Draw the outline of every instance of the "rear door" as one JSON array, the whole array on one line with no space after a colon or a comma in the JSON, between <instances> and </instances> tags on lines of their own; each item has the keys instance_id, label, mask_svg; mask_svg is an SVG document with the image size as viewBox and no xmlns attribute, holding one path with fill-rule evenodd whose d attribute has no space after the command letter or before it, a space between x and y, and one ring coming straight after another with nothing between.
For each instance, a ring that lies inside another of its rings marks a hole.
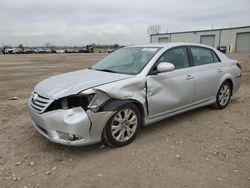
<instances>
[{"instance_id":1,"label":"rear door","mask_svg":"<svg viewBox=\"0 0 250 188\"><path fill-rule=\"evenodd\" d=\"M212 99L216 96L220 81L224 73L223 67L221 61L213 50L208 48L195 46L190 46L190 50L192 57L194 65L195 87L195 101L196 103L208 101Z\"/></svg>"},{"instance_id":2,"label":"rear door","mask_svg":"<svg viewBox=\"0 0 250 188\"><path fill-rule=\"evenodd\" d=\"M192 104L194 101L194 77L192 74L192 67L189 66L189 60L187 48L184 46L180 47L176 47L168 50L159 58L154 67L156 70L156 66L160 63L167 62L175 64L175 70L170 72L162 73L152 73L147 76L147 93L148 109L149 117L152 118L176 111L183 108L188 105Z\"/></svg>"}]
</instances>

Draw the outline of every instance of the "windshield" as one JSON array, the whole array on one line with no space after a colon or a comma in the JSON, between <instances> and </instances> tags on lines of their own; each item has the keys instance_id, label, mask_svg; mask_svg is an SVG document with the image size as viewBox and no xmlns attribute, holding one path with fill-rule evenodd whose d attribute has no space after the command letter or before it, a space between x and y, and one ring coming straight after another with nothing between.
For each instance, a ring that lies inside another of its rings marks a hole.
<instances>
[{"instance_id":1,"label":"windshield","mask_svg":"<svg viewBox=\"0 0 250 188\"><path fill-rule=\"evenodd\" d=\"M125 48L118 50L114 52L110 55L106 57L91 68L95 70L111 72L129 74L136 74L140 73L145 66L152 58L161 48L149 47L128 47L130 48Z\"/></svg>"}]
</instances>

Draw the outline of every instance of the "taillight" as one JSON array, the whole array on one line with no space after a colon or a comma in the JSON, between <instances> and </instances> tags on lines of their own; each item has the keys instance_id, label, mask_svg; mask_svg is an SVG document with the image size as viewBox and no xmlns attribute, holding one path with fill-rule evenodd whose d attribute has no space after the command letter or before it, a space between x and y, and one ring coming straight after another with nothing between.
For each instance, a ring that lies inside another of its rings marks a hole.
<instances>
[{"instance_id":1,"label":"taillight","mask_svg":"<svg viewBox=\"0 0 250 188\"><path fill-rule=\"evenodd\" d=\"M240 63L236 63L236 64L241 71L242 69L242 65Z\"/></svg>"}]
</instances>

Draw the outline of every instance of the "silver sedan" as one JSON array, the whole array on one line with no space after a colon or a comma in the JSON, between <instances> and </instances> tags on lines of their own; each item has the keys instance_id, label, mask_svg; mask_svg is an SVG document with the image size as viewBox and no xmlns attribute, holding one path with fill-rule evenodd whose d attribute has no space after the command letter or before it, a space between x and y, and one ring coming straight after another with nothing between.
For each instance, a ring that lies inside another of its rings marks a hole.
<instances>
[{"instance_id":1,"label":"silver sedan","mask_svg":"<svg viewBox=\"0 0 250 188\"><path fill-rule=\"evenodd\" d=\"M236 93L240 86L241 74L241 66L237 61L230 59L215 49L210 47L198 44L180 43L171 43L167 44L154 44L126 47L114 52L90 68L60 75L49 78L37 84L30 98L29 103L30 115L34 126L37 131L50 140L57 143L76 146L97 143L102 141L112 146L124 146L132 141L141 127L150 124L186 111L204 106L211 105L218 109L222 109L227 106L232 95Z\"/></svg>"}]
</instances>

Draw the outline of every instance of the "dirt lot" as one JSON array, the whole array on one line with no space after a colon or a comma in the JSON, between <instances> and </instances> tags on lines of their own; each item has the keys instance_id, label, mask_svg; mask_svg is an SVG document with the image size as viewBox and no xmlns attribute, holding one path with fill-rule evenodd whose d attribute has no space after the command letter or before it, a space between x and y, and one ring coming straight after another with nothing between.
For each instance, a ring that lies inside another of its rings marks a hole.
<instances>
[{"instance_id":1,"label":"dirt lot","mask_svg":"<svg viewBox=\"0 0 250 188\"><path fill-rule=\"evenodd\" d=\"M85 68L105 56L101 54L87 54L57 55L51 54L49 55L0 55L0 62L0 144L0 187L137 187L218 187L233 188L240 187L245 188L250 187L250 62L249 55L229 55L241 61L243 68L243 81L240 91L233 97L229 106L223 110L214 110L208 107L197 109L143 128L134 142L125 147L113 149L96 145L84 147L68 147L52 143L38 134L33 130L27 109L28 98L36 83L50 76ZM20 100L7 100L16 95Z\"/></svg>"}]
</instances>

